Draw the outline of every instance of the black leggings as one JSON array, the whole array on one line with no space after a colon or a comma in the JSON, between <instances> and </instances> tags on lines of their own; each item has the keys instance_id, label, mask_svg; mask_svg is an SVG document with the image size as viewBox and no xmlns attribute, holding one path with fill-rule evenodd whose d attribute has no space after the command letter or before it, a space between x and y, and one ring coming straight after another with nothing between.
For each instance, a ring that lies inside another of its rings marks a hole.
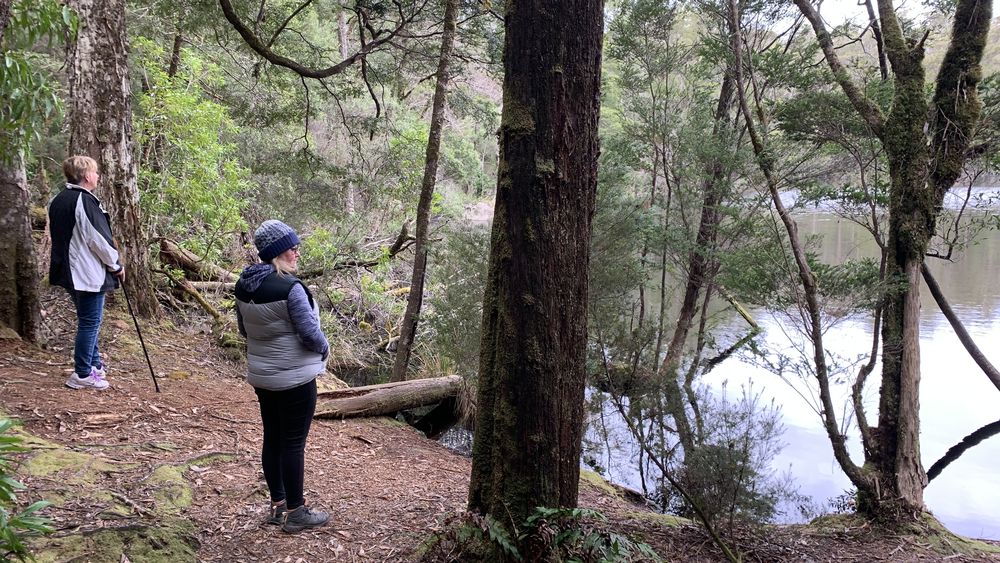
<instances>
[{"instance_id":1,"label":"black leggings","mask_svg":"<svg viewBox=\"0 0 1000 563\"><path fill-rule=\"evenodd\" d=\"M294 509L304 504L303 492L304 472L304 450L317 400L317 388L314 380L297 387L281 391L273 391L255 388L259 402L263 427L262 465L265 479L269 489L271 501L276 503L286 499L288 510Z\"/></svg>"}]
</instances>

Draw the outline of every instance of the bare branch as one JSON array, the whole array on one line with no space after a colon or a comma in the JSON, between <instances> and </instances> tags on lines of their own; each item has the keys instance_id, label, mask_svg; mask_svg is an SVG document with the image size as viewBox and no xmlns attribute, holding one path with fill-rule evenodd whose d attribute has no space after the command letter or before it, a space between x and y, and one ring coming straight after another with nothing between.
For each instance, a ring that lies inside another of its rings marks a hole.
<instances>
[{"instance_id":1,"label":"bare branch","mask_svg":"<svg viewBox=\"0 0 1000 563\"><path fill-rule=\"evenodd\" d=\"M340 73L359 60L363 60L368 54L374 51L397 35L410 24L423 7L423 5L408 16L404 16L396 23L395 27L388 31L384 30L374 31L366 21L366 26L371 32L373 40L365 44L357 52L338 63L329 67L318 69L307 67L289 58L274 52L269 46L264 44L256 34L244 24L235 11L230 0L218 0L226 18L251 48L262 57L273 64L289 69L303 77L318 79L326 78Z\"/></svg>"},{"instance_id":2,"label":"bare branch","mask_svg":"<svg viewBox=\"0 0 1000 563\"><path fill-rule=\"evenodd\" d=\"M955 333L969 354L996 388L1000 391L1000 372L992 364L976 344L948 302L942 291L925 263L920 267L925 282L940 309L951 325Z\"/></svg>"},{"instance_id":3,"label":"bare branch","mask_svg":"<svg viewBox=\"0 0 1000 563\"><path fill-rule=\"evenodd\" d=\"M960 457L964 452L978 444L984 440L1000 433L1000 420L986 425L965 437L960 443L950 448L942 458L935 462L927 472L928 483L941 473L946 466Z\"/></svg>"},{"instance_id":4,"label":"bare branch","mask_svg":"<svg viewBox=\"0 0 1000 563\"><path fill-rule=\"evenodd\" d=\"M272 47L274 43L280 34L287 26L290 22L293 19L303 10L311 4L313 0L307 0L290 14L275 31L267 44L268 48Z\"/></svg>"}]
</instances>

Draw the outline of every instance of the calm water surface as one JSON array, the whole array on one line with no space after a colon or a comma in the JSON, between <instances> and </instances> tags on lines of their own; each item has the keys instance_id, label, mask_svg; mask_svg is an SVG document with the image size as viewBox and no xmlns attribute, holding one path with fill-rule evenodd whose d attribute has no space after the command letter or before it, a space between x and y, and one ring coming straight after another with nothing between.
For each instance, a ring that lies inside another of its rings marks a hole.
<instances>
[{"instance_id":1,"label":"calm water surface","mask_svg":"<svg viewBox=\"0 0 1000 563\"><path fill-rule=\"evenodd\" d=\"M967 434L1000 418L1000 393L974 363L924 288L921 315L921 455L926 469ZM780 472L789 471L804 494L811 496L816 504L825 506L827 500L852 488L834 460L829 442L815 411L804 397L816 396L812 381L785 382L770 372L736 357L718 366L703 381L715 393L741 394L741 386L749 386L780 406L786 431L781 440L787 445L772 466ZM955 532L972 537L1000 539L1000 482L995 475L1000 453L1000 435L983 442L952 463L925 489L925 501L930 511ZM950 263L930 261L931 270L967 330L994 365L1000 365L1000 236L994 233ZM823 259L830 262L871 254L872 248L864 233L851 223L823 212L798 217L802 231L823 234ZM635 463L637 449L611 408L591 421L610 429L609 450L593 452L611 480L638 489L640 485ZM872 323L867 319L842 320L826 333L825 345L830 352L849 358L866 352L871 346ZM787 347L790 341L783 328L783 320L756 309L753 313L764 330L761 338L771 346ZM878 367L868 381L865 396L869 420L877 417ZM856 428L849 432L854 461L862 461ZM739 319L733 319L730 331L744 330ZM838 388L839 398L847 397L847 387Z\"/></svg>"}]
</instances>

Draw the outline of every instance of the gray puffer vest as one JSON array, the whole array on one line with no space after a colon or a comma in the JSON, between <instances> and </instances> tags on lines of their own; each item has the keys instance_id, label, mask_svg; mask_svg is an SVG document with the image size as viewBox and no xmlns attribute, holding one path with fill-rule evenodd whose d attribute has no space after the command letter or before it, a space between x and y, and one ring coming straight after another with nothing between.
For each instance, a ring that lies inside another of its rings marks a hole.
<instances>
[{"instance_id":1,"label":"gray puffer vest","mask_svg":"<svg viewBox=\"0 0 1000 563\"><path fill-rule=\"evenodd\" d=\"M301 283L296 277L279 275L272 270L269 274L258 270L247 279L250 267L236 286L236 305L238 310L241 330L247 338L248 382L253 387L276 391L290 389L309 382L325 370L324 354L309 349L303 343L296 332L289 315L288 296L293 287ZM309 304L318 324L319 314L318 305L306 288Z\"/></svg>"}]
</instances>

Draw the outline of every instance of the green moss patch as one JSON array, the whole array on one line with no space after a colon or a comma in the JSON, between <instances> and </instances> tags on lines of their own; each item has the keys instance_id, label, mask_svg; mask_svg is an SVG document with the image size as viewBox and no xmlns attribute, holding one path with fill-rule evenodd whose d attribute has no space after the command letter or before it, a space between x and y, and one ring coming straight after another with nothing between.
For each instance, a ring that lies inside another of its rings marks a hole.
<instances>
[{"instance_id":1,"label":"green moss patch","mask_svg":"<svg viewBox=\"0 0 1000 563\"><path fill-rule=\"evenodd\" d=\"M25 473L34 476L52 476L57 474L61 478L71 482L81 482L96 479L98 472L113 472L125 470L128 466L113 464L92 455L60 448L55 448L39 452L30 458L23 464L22 469Z\"/></svg>"},{"instance_id":2,"label":"green moss patch","mask_svg":"<svg viewBox=\"0 0 1000 563\"><path fill-rule=\"evenodd\" d=\"M694 524L693 520L673 515L650 512L631 512L626 515L634 519L649 522L668 527L677 527L690 525Z\"/></svg>"},{"instance_id":3,"label":"green moss patch","mask_svg":"<svg viewBox=\"0 0 1000 563\"><path fill-rule=\"evenodd\" d=\"M154 527L139 526L111 529L53 538L41 538L32 543L33 551L38 563L51 563L65 561L96 561L119 562L124 554L129 560L157 563L196 561L197 542L193 525L189 522L181 519L170 519Z\"/></svg>"},{"instance_id":4,"label":"green moss patch","mask_svg":"<svg viewBox=\"0 0 1000 563\"><path fill-rule=\"evenodd\" d=\"M154 497L156 501L157 511L166 514L178 514L183 510L191 506L193 499L193 491L183 473L194 465L204 466L217 462L233 460L234 456L228 454L214 453L205 455L184 463L175 465L162 465L156 468L147 480L148 484L155 487Z\"/></svg>"},{"instance_id":5,"label":"green moss patch","mask_svg":"<svg viewBox=\"0 0 1000 563\"><path fill-rule=\"evenodd\" d=\"M608 495L621 498L622 497L621 493L596 472L581 469L580 476L581 483L587 483L595 487Z\"/></svg>"}]
</instances>

